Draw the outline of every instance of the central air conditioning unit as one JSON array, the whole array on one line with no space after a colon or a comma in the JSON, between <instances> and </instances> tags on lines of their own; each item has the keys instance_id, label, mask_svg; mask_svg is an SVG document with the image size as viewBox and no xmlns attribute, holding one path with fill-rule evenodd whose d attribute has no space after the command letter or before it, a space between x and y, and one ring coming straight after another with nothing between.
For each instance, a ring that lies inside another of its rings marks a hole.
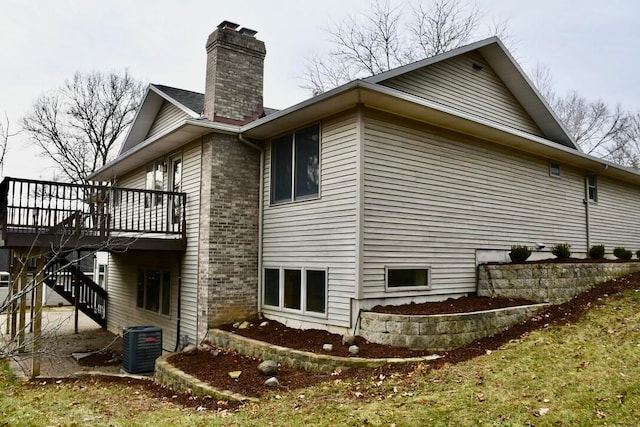
<instances>
[{"instance_id":1,"label":"central air conditioning unit","mask_svg":"<svg viewBox=\"0 0 640 427\"><path fill-rule=\"evenodd\" d=\"M162 329L154 326L135 326L123 328L123 359L122 366L124 371L132 374L153 375L155 367L155 360L162 355Z\"/></svg>"}]
</instances>

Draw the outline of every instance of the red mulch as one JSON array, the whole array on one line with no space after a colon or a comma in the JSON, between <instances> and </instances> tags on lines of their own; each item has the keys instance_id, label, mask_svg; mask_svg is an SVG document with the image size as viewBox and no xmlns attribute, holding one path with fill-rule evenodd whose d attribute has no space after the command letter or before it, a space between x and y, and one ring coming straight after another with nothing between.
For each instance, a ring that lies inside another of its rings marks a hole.
<instances>
[{"instance_id":1,"label":"red mulch","mask_svg":"<svg viewBox=\"0 0 640 427\"><path fill-rule=\"evenodd\" d=\"M604 259L582 258L550 258L552 259L534 260L530 260L522 262L487 262L488 265L516 264L544 264L567 263L619 263L640 262L640 259L633 259L629 260L619 259Z\"/></svg>"}]
</instances>

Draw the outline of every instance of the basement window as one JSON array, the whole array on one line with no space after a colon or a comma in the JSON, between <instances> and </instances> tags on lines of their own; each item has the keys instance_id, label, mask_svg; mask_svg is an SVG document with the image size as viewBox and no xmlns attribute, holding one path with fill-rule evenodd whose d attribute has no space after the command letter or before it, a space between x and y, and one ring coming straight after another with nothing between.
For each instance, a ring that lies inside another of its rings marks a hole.
<instances>
[{"instance_id":1,"label":"basement window","mask_svg":"<svg viewBox=\"0 0 640 427\"><path fill-rule=\"evenodd\" d=\"M170 272L161 270L151 269L139 269L137 281L136 303L137 307L143 309L165 315L170 315Z\"/></svg>"},{"instance_id":2,"label":"basement window","mask_svg":"<svg viewBox=\"0 0 640 427\"><path fill-rule=\"evenodd\" d=\"M263 305L272 308L289 311L298 311L307 314L325 314L327 303L327 273L325 269L304 268L300 269L284 268L280 269L274 268L265 268L263 279Z\"/></svg>"},{"instance_id":3,"label":"basement window","mask_svg":"<svg viewBox=\"0 0 640 427\"><path fill-rule=\"evenodd\" d=\"M306 199L318 196L319 192L319 149L320 129L319 125L315 125L283 136L272 141L271 148L271 198L273 203Z\"/></svg>"},{"instance_id":4,"label":"basement window","mask_svg":"<svg viewBox=\"0 0 640 427\"><path fill-rule=\"evenodd\" d=\"M430 285L430 268L426 267L386 267L386 286L388 291L411 290L422 290L429 289Z\"/></svg>"}]
</instances>

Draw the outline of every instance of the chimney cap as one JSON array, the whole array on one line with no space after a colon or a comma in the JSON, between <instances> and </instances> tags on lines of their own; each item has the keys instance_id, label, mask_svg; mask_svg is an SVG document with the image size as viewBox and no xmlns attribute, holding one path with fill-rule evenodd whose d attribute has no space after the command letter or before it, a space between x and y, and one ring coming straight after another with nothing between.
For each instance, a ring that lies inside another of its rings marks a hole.
<instances>
[{"instance_id":1,"label":"chimney cap","mask_svg":"<svg viewBox=\"0 0 640 427\"><path fill-rule=\"evenodd\" d=\"M244 27L237 31L241 34L253 37L257 34L257 31Z\"/></svg>"},{"instance_id":2,"label":"chimney cap","mask_svg":"<svg viewBox=\"0 0 640 427\"><path fill-rule=\"evenodd\" d=\"M240 25L226 20L219 24L217 28L221 30L225 29L229 29L234 30Z\"/></svg>"}]
</instances>

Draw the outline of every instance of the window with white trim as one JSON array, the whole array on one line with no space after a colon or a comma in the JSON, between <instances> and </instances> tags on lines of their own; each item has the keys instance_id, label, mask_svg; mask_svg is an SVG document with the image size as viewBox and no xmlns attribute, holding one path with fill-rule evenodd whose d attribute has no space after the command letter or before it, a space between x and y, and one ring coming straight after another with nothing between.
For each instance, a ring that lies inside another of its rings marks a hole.
<instances>
[{"instance_id":1,"label":"window with white trim","mask_svg":"<svg viewBox=\"0 0 640 427\"><path fill-rule=\"evenodd\" d=\"M588 197L590 202L597 202L598 198L597 189L597 177L594 175L588 177Z\"/></svg>"},{"instance_id":2,"label":"window with white trim","mask_svg":"<svg viewBox=\"0 0 640 427\"><path fill-rule=\"evenodd\" d=\"M320 125L315 125L283 136L273 140L271 144L271 200L275 203L315 197L319 195L319 153Z\"/></svg>"},{"instance_id":3,"label":"window with white trim","mask_svg":"<svg viewBox=\"0 0 640 427\"><path fill-rule=\"evenodd\" d=\"M149 190L164 191L165 172L166 166L165 161L161 160L155 162L151 165L147 166L145 182L145 189ZM162 194L146 194L145 199L145 208L149 208L153 205L156 206L162 204L163 198Z\"/></svg>"},{"instance_id":4,"label":"window with white trim","mask_svg":"<svg viewBox=\"0 0 640 427\"><path fill-rule=\"evenodd\" d=\"M561 175L561 171L560 164L556 162L550 161L549 164L549 175L555 177L560 177Z\"/></svg>"},{"instance_id":5,"label":"window with white trim","mask_svg":"<svg viewBox=\"0 0 640 427\"><path fill-rule=\"evenodd\" d=\"M136 306L139 308L165 315L170 315L170 272L166 270L150 269L138 269Z\"/></svg>"},{"instance_id":6,"label":"window with white trim","mask_svg":"<svg viewBox=\"0 0 640 427\"><path fill-rule=\"evenodd\" d=\"M388 290L421 290L428 289L430 285L430 271L429 267L386 267L386 286Z\"/></svg>"},{"instance_id":7,"label":"window with white trim","mask_svg":"<svg viewBox=\"0 0 640 427\"><path fill-rule=\"evenodd\" d=\"M294 310L306 313L325 314L327 302L327 273L325 269L305 268L301 269L289 268L265 268L263 278L263 305L279 309Z\"/></svg>"}]
</instances>

